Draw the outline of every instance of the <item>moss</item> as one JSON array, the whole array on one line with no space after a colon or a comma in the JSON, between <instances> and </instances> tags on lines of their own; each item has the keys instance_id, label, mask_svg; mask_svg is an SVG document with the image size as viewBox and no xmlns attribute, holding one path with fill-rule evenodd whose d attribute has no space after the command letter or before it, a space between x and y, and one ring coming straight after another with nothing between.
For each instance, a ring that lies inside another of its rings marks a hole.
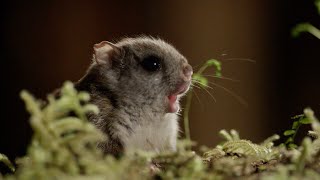
<instances>
[{"instance_id":1,"label":"moss","mask_svg":"<svg viewBox=\"0 0 320 180\"><path fill-rule=\"evenodd\" d=\"M12 175L6 175L3 179L21 179L25 180L34 179L149 179L228 179L232 178L247 179L310 179L319 177L320 153L320 140L314 138L320 136L320 124L314 115L312 109L305 109L303 117L308 118L312 128L310 132L314 140L306 136L301 146L287 149L284 145L274 146L273 141L280 139L278 135L274 135L259 144L241 138L236 130L227 131L221 129L220 134L224 140L214 148L208 149L202 156L189 149L194 143L188 140L180 140L178 144L178 151L173 153L157 154L142 152L137 152L131 155L125 155L119 159L103 154L96 146L97 142L106 137L86 119L86 113L99 113L95 105L88 104L89 96L86 92L77 92L73 87L72 83L66 82L62 89L61 97L57 99L49 95L47 104L36 99L24 90L21 95L31 116L30 123L34 132L32 141L28 148L26 156L17 160L18 168ZM14 171L13 166L3 154L0 159Z\"/></svg>"}]
</instances>

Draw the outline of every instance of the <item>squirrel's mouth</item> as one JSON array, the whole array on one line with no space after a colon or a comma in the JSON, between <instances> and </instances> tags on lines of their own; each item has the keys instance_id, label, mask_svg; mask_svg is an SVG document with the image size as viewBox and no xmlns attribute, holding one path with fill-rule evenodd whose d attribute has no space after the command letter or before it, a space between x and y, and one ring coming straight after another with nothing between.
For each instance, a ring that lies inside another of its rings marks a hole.
<instances>
[{"instance_id":1,"label":"squirrel's mouth","mask_svg":"<svg viewBox=\"0 0 320 180\"><path fill-rule=\"evenodd\" d=\"M178 112L180 107L179 106L179 101L180 97L184 95L188 90L190 85L190 82L185 82L180 85L178 85L176 89L168 96L167 95L168 101L168 112L170 113L174 113Z\"/></svg>"}]
</instances>

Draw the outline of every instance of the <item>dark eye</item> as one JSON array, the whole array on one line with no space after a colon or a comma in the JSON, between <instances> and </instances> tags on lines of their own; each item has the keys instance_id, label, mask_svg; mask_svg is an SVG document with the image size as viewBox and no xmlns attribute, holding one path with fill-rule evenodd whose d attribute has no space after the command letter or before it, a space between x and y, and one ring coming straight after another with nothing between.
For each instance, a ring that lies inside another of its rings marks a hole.
<instances>
[{"instance_id":1,"label":"dark eye","mask_svg":"<svg viewBox=\"0 0 320 180\"><path fill-rule=\"evenodd\" d=\"M159 58L155 56L149 56L145 58L144 58L142 62L141 60L141 66L146 70L152 72L160 70L161 66L161 62Z\"/></svg>"}]
</instances>

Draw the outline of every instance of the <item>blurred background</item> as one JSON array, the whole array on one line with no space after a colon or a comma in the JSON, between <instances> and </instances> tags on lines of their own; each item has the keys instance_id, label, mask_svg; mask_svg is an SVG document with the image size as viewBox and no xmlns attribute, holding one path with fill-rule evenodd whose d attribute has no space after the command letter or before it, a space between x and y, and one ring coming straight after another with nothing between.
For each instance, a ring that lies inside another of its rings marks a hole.
<instances>
[{"instance_id":1,"label":"blurred background","mask_svg":"<svg viewBox=\"0 0 320 180\"><path fill-rule=\"evenodd\" d=\"M27 89L40 98L45 98L46 94L61 86L65 80L76 81L83 76L91 61L92 45L106 39L115 42L123 37L144 34L163 38L174 45L188 59L195 70L205 61L212 58L222 60L222 75L238 81L211 78L210 81L228 89L246 101L246 105L223 89L212 85L214 90L210 90L216 101L211 98L206 91L196 90L199 99L194 97L191 110L191 136L199 145L214 146L219 142L218 130L236 128L242 137L258 142L275 133L281 133L292 125L291 117L301 113L305 107L312 107L319 115L320 89L320 58L320 41L308 33L292 39L290 31L298 23L307 21L319 27L320 21L312 0L267 0L263 1L251 0L208 0L190 1L180 0L172 1L168 0L154 1L143 0L137 1L69 1L18 1L1 2L1 97L0 152L13 158L24 154L32 134L28 121L28 116L19 97L20 90ZM214 74L212 70L206 72L207 75Z\"/></svg>"}]
</instances>

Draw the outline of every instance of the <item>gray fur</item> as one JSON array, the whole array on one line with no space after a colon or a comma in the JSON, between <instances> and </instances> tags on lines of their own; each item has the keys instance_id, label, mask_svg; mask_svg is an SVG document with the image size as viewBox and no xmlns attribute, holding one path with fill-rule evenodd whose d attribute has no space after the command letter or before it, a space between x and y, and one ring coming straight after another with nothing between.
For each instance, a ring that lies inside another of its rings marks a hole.
<instances>
[{"instance_id":1,"label":"gray fur","mask_svg":"<svg viewBox=\"0 0 320 180\"><path fill-rule=\"evenodd\" d=\"M101 111L98 115L90 115L89 118L96 126L108 135L109 140L105 142L101 142L99 146L107 153L116 154L133 150L139 149L158 152L167 151L174 151L176 147L176 141L178 132L177 113L168 113L167 106L168 101L167 96L177 88L177 86L185 81L181 77L184 65L188 63L185 57L180 54L175 48L162 40L149 37L140 37L138 38L126 38L115 44L120 50L120 54L112 54L107 58L110 63L100 64L94 61L83 78L76 84L76 88L80 90L85 90L89 92L92 98L91 102L97 105ZM149 55L155 55L163 60L160 71L156 72L149 72L143 69L139 63L142 59ZM179 94L178 98L183 96Z\"/></svg>"}]
</instances>

